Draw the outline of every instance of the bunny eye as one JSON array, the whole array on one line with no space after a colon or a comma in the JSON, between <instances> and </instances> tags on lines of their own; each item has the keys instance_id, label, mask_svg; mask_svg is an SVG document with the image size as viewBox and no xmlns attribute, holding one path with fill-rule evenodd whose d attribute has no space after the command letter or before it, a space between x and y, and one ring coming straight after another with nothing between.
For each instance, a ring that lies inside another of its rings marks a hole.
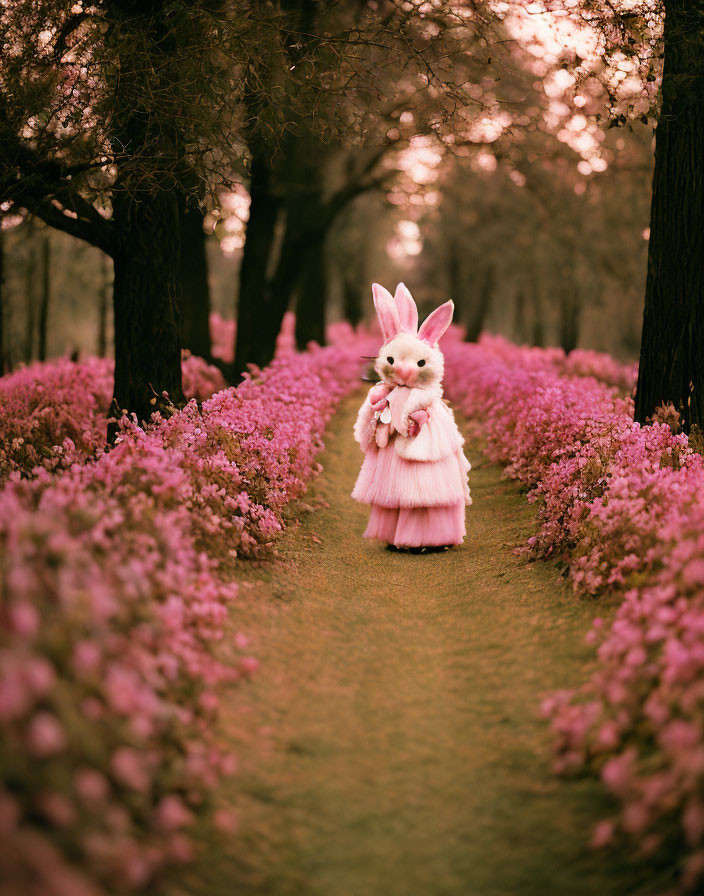
<instances>
[{"instance_id":1,"label":"bunny eye","mask_svg":"<svg viewBox=\"0 0 704 896\"><path fill-rule=\"evenodd\" d=\"M388 363L392 365L393 365L394 361L393 357L389 356L387 358Z\"/></svg>"},{"instance_id":2,"label":"bunny eye","mask_svg":"<svg viewBox=\"0 0 704 896\"><path fill-rule=\"evenodd\" d=\"M422 359L417 362L418 367L422 367L425 366L426 362L426 360Z\"/></svg>"}]
</instances>

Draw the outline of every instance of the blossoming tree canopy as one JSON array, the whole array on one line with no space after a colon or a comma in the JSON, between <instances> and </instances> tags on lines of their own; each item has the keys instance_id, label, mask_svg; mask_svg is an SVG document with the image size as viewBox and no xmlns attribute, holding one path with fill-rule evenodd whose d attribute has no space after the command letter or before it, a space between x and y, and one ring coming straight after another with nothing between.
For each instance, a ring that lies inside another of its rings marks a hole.
<instances>
[{"instance_id":1,"label":"blossoming tree canopy","mask_svg":"<svg viewBox=\"0 0 704 896\"><path fill-rule=\"evenodd\" d=\"M400 266L416 265L427 282L443 281L454 298L470 338L476 338L485 323L497 292L516 293L513 333L519 338L542 342L551 326L549 305L557 306L559 342L568 350L577 344L586 307L598 301L623 307L615 295L629 294L629 315L638 320L647 245L643 237L648 222L647 191L642 188L649 171L651 130L643 121L642 105L627 138L609 126L615 114L606 85L611 83L620 103L643 103L649 109L658 82L639 81L609 67L601 55L599 34L588 20L555 5L499 3L483 6L482 31L491 45L491 56L473 48L472 78L467 88L472 100L431 133L422 135L412 112L404 109L395 128L398 150L390 163L396 173L386 197L394 209L394 231L387 243L389 257ZM628 345L637 345L639 333L631 333Z\"/></svg>"},{"instance_id":2,"label":"blossoming tree canopy","mask_svg":"<svg viewBox=\"0 0 704 896\"><path fill-rule=\"evenodd\" d=\"M467 32L463 19L447 18L440 4L425 4L423 9L389 2L382 18L376 5L339 4L324 15L322 6L289 0L278 5L138 2L64 3L27 1L2 6L0 32L4 50L0 78L2 96L0 186L5 214L25 211L108 252L115 264L115 406L147 417L167 391L174 400L180 399L178 307L182 286L182 214L238 174L251 174L251 238L259 227L267 239L279 202L271 187L270 162L285 131L295 128L314 137L342 136L377 98L390 62L426 69L424 87L429 89L429 77L446 92L454 91L443 69L440 37L451 27ZM258 253L243 265L241 281L266 309L267 290L259 288L265 259ZM283 296L299 246L286 245L278 284ZM244 289L238 340L251 340ZM243 361L261 361L250 344ZM368 65L357 70L357 54L366 54ZM253 331L265 330L267 315L257 321ZM337 204L321 214L329 219ZM323 92L333 101L319 104ZM257 207L263 194L264 212Z\"/></svg>"},{"instance_id":3,"label":"blossoming tree canopy","mask_svg":"<svg viewBox=\"0 0 704 896\"><path fill-rule=\"evenodd\" d=\"M3 146L0 181L6 211L26 210L54 226L91 243L112 256L115 267L114 295L116 364L114 394L117 408L133 411L145 419L161 402L164 391L177 401L182 397L178 327L179 197L201 192L212 177L227 176L227 167L216 162L218 147L230 140L237 122L235 72L221 57L236 37L250 47L246 20L237 20L208 3L165 7L160 3L106 2L98 5L43 2L5 4L0 14L0 35L4 49L0 75L0 141Z\"/></svg>"},{"instance_id":4,"label":"blossoming tree canopy","mask_svg":"<svg viewBox=\"0 0 704 896\"><path fill-rule=\"evenodd\" d=\"M647 122L657 118L655 168L649 237L649 258L635 415L640 422L648 422L657 406L670 402L679 414L685 429L704 424L704 383L701 360L704 325L700 311L704 280L704 127L696 114L702 103L702 65L704 58L703 4L686 0L622 0L604 5L583 0L548 0L523 4L503 4L509 17L517 6L523 17L550 18L586 35L586 52L576 52L561 76L566 84L571 79L582 95L586 89L599 91L608 98L609 125L625 125L639 118Z\"/></svg>"},{"instance_id":5,"label":"blossoming tree canopy","mask_svg":"<svg viewBox=\"0 0 704 896\"><path fill-rule=\"evenodd\" d=\"M292 296L298 299L297 340L300 346L324 336L324 282L323 245L333 224L356 197L383 187L390 177L385 161L419 129L434 132L451 128L450 117L470 105L479 109L483 101L471 97L466 86L476 77L468 73L477 66L474 53L479 27L466 4L375 2L361 6L351 3L309 5L306 27L289 49L287 87L291 100L284 138L272 149L271 140L259 132L249 135L248 144L252 159L250 185L251 203L239 284L235 368L238 373L251 361L264 365L273 355L276 334ZM315 117L308 115L304 103L312 84L316 86ZM295 3L284 6L292 20L291 29L296 31L299 11ZM253 92L252 103L267 106L260 89Z\"/></svg>"},{"instance_id":6,"label":"blossoming tree canopy","mask_svg":"<svg viewBox=\"0 0 704 896\"><path fill-rule=\"evenodd\" d=\"M343 208L359 194L391 186L397 197L398 174L415 167L412 183L416 203L423 191L413 156L459 157L473 146L489 144L504 136L506 146L517 139L517 130L537 128L542 119L543 99L534 88L535 74L524 62L530 55L518 48L515 23L505 14L508 4L418 4L382 4L388 15L374 41L364 30L351 44L367 66L357 90L340 92L340 75L328 74L325 93L317 102L318 117L328 116L333 122L346 115L345 141L353 140L352 148L334 137L323 142L307 120L291 115L291 126L271 163L269 147L250 143L253 156L251 187L250 225L246 232L239 293L236 370L252 359L264 364L273 352L274 336L288 302L298 293L297 335L300 346L323 333L321 295L325 294L320 245ZM349 9L342 3L330 17L321 10L312 20L305 66L311 67L327 28L337 27L340 41L349 27ZM407 46L394 46L390 32L393 28L413 36L414 53L408 55ZM577 138L586 156L599 156L593 150L594 138L584 134ZM291 61L297 77L307 70L299 60ZM278 224L285 229L280 248L274 236ZM595 169L603 170L603 158L594 158ZM344 55L342 73L348 75ZM550 63L556 68L562 57Z\"/></svg>"}]
</instances>

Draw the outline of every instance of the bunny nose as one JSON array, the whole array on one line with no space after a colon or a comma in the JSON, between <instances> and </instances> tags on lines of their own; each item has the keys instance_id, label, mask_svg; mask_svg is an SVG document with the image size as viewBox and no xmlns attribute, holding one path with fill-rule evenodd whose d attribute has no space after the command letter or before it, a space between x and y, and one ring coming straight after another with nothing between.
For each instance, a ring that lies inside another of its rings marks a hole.
<instances>
[{"instance_id":1,"label":"bunny nose","mask_svg":"<svg viewBox=\"0 0 704 896\"><path fill-rule=\"evenodd\" d=\"M405 383L409 382L416 371L415 366L409 363L400 362L395 365L395 374Z\"/></svg>"}]
</instances>

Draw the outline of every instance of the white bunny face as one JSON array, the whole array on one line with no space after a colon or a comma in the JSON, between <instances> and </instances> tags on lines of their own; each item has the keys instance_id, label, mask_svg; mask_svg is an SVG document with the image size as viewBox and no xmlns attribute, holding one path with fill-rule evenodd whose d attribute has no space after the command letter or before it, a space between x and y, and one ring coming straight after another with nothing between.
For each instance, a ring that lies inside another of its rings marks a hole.
<instances>
[{"instance_id":1,"label":"white bunny face","mask_svg":"<svg viewBox=\"0 0 704 896\"><path fill-rule=\"evenodd\" d=\"M414 335L401 333L382 347L375 363L375 369L383 381L391 385L404 385L412 387L424 387L441 382L444 370L443 354L438 349L423 342Z\"/></svg>"},{"instance_id":2,"label":"white bunny face","mask_svg":"<svg viewBox=\"0 0 704 896\"><path fill-rule=\"evenodd\" d=\"M374 301L385 341L375 363L375 369L383 381L389 385L401 385L421 388L435 385L441 382L444 370L444 359L437 343L451 322L454 307L452 302L448 302L433 311L418 330L418 314L414 299L402 283L397 286L395 297L378 284L373 284Z\"/></svg>"}]
</instances>

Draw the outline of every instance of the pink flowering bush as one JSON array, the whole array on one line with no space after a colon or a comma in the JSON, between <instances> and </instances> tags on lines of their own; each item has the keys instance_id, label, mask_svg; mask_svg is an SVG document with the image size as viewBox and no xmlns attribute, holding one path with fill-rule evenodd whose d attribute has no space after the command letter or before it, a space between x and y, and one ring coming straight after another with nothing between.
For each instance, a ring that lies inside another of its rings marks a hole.
<instances>
[{"instance_id":1,"label":"pink flowering bush","mask_svg":"<svg viewBox=\"0 0 704 896\"><path fill-rule=\"evenodd\" d=\"M204 401L212 395L226 388L226 383L220 370L199 357L192 354L186 350L182 350L182 384L183 392L186 398L195 398L199 401Z\"/></svg>"},{"instance_id":2,"label":"pink flowering bush","mask_svg":"<svg viewBox=\"0 0 704 896\"><path fill-rule=\"evenodd\" d=\"M145 438L156 444L155 450L179 450L181 465L187 469L193 488L187 502L192 514L192 525L204 544L227 533L228 555L261 556L283 525L283 511L292 498L299 497L306 491L306 483L319 469L314 457L323 449L322 432L340 397L354 384L360 368L359 345L355 343L343 352L333 347L279 358L263 370L254 369L237 389L224 390L204 402L201 409L193 401L178 413L149 430ZM141 429L133 428L141 439Z\"/></svg>"},{"instance_id":3,"label":"pink flowering bush","mask_svg":"<svg viewBox=\"0 0 704 896\"><path fill-rule=\"evenodd\" d=\"M110 406L113 384L113 363L106 359L92 357L80 362L74 362L64 358L44 363L38 362L0 378L0 483L12 472L17 471L28 474L37 467L54 470L93 455L104 448L106 437L106 420ZM202 401L226 387L221 372L201 359L184 352L182 368L184 394Z\"/></svg>"},{"instance_id":4,"label":"pink flowering bush","mask_svg":"<svg viewBox=\"0 0 704 896\"><path fill-rule=\"evenodd\" d=\"M80 363L62 359L43 364L36 363L0 378L0 482L14 470L28 473L37 466L54 469L62 464L94 454L105 445L106 419L112 393L112 363L104 359L91 358Z\"/></svg>"},{"instance_id":5,"label":"pink flowering bush","mask_svg":"<svg viewBox=\"0 0 704 896\"><path fill-rule=\"evenodd\" d=\"M55 476L43 471L35 479L9 483L0 497L0 547L3 557L0 651L0 707L3 826L0 864L6 892L47 894L77 892L123 892L148 883L162 868L189 859L192 847L183 830L232 759L219 753L208 734L216 705L215 685L238 675L237 666L225 666L214 660L209 644L220 636L227 603L235 594L235 585L218 579L214 561L196 547L185 502L191 483L171 458L145 441L127 440L95 464L82 465Z\"/></svg>"},{"instance_id":6,"label":"pink flowering bush","mask_svg":"<svg viewBox=\"0 0 704 896\"><path fill-rule=\"evenodd\" d=\"M565 356L562 373L572 376L592 377L609 385L612 385L629 394L634 388L637 380L638 365L636 362L629 364L620 363L608 355L591 350L575 349Z\"/></svg>"},{"instance_id":7,"label":"pink flowering bush","mask_svg":"<svg viewBox=\"0 0 704 896\"><path fill-rule=\"evenodd\" d=\"M684 435L674 435L666 422L643 427L633 422L632 401L619 393L629 378L599 360L573 363L555 351L514 347L502 340L483 339L479 345L446 347L446 389L451 400L481 425L490 458L505 464L508 474L522 483L539 508L538 529L527 548L533 556L568 563L571 582L578 595L594 596L617 588L624 598L610 626L597 618L589 638L597 646L598 668L578 693L561 692L544 703L555 733L556 767L560 772L595 771L616 799L620 810L595 830L594 845L602 845L619 837L631 838L645 855L660 851L681 856L680 887L691 890L704 883L704 456L693 451Z\"/></svg>"},{"instance_id":8,"label":"pink flowering bush","mask_svg":"<svg viewBox=\"0 0 704 896\"><path fill-rule=\"evenodd\" d=\"M591 377L601 382L614 386L627 393L631 392L635 385L637 377L637 364L622 364L606 354L584 349L575 349L568 354L560 347L541 348L528 346L517 346L503 337L484 333L479 342L482 348L512 365L521 364L533 370L544 370L568 376Z\"/></svg>"},{"instance_id":9,"label":"pink flowering bush","mask_svg":"<svg viewBox=\"0 0 704 896\"><path fill-rule=\"evenodd\" d=\"M263 557L284 523L287 503L305 492L307 480L316 473L323 429L341 396L358 382L360 346L354 345L283 357L261 372L256 370L236 389L221 391L199 406L194 400L165 420L157 416L145 429L125 418L116 446L88 463L77 460L53 473L41 466L30 479L14 469L0 494L0 771L0 876L7 896L57 896L152 891L162 873L190 859L194 848L189 832L221 776L232 771L234 758L221 752L215 739L219 688L252 673L257 661L243 654L247 638L242 634L216 651L228 611L237 594L235 557Z\"/></svg>"},{"instance_id":10,"label":"pink flowering bush","mask_svg":"<svg viewBox=\"0 0 704 896\"><path fill-rule=\"evenodd\" d=\"M236 320L225 318L216 312L211 312L209 319L209 326L211 342L211 350L212 356L226 363L232 363L234 360L234 352L236 329Z\"/></svg>"}]
</instances>

